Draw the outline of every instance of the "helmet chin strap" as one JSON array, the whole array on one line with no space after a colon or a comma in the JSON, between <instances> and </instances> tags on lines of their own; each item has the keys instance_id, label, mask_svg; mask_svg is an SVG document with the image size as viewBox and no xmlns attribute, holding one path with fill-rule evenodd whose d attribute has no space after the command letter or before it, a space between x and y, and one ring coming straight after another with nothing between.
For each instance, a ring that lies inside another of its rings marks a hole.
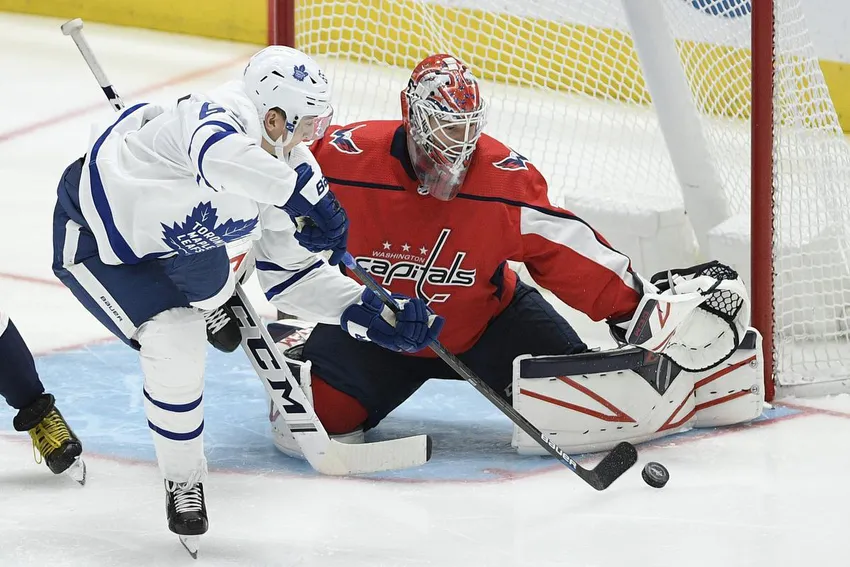
<instances>
[{"instance_id":1,"label":"helmet chin strap","mask_svg":"<svg viewBox=\"0 0 850 567\"><path fill-rule=\"evenodd\" d=\"M284 128L284 132L277 140L273 140L270 136L265 125L265 116L261 116L261 130L263 139L274 148L275 156L279 159L284 159L284 147L292 140L293 133Z\"/></svg>"}]
</instances>

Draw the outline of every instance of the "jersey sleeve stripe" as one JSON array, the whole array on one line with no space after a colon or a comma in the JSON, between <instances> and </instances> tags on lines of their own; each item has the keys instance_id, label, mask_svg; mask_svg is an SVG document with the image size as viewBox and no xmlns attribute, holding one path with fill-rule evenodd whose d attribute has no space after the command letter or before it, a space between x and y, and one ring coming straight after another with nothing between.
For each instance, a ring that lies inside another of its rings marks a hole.
<instances>
[{"instance_id":1,"label":"jersey sleeve stripe","mask_svg":"<svg viewBox=\"0 0 850 567\"><path fill-rule=\"evenodd\" d=\"M521 235L534 234L572 250L578 254L615 273L629 287L640 293L641 287L630 268L630 261L628 257L614 250L600 241L595 232L585 223L576 217L568 215L554 215L543 212L535 208L523 207L521 211Z\"/></svg>"},{"instance_id":2,"label":"jersey sleeve stripe","mask_svg":"<svg viewBox=\"0 0 850 567\"><path fill-rule=\"evenodd\" d=\"M205 175L203 169L203 160L206 153L214 144L228 136L237 133L235 128L228 125L228 129L214 133L206 140L198 154L198 172L204 181L211 189L218 190L210 184Z\"/></svg>"},{"instance_id":3,"label":"jersey sleeve stripe","mask_svg":"<svg viewBox=\"0 0 850 567\"><path fill-rule=\"evenodd\" d=\"M134 264L141 260L133 251L116 226L114 218L97 165L97 158L100 149L115 127L122 121L133 113L147 104L141 103L126 109L113 124L103 132L93 145L91 152L89 164L90 184L92 199L95 209L103 224L109 244L119 259L126 264Z\"/></svg>"},{"instance_id":4,"label":"jersey sleeve stripe","mask_svg":"<svg viewBox=\"0 0 850 567\"><path fill-rule=\"evenodd\" d=\"M202 123L196 128L191 137L188 149L188 154L191 156L195 138L199 131L207 127L218 127L222 129L222 131L231 131L235 133L237 131L232 124L218 120L209 120Z\"/></svg>"},{"instance_id":5,"label":"jersey sleeve stripe","mask_svg":"<svg viewBox=\"0 0 850 567\"><path fill-rule=\"evenodd\" d=\"M323 260L319 260L308 267L298 271L282 282L268 289L265 293L267 300L271 301L273 297L281 293L296 283L311 272L319 268L324 262Z\"/></svg>"}]
</instances>

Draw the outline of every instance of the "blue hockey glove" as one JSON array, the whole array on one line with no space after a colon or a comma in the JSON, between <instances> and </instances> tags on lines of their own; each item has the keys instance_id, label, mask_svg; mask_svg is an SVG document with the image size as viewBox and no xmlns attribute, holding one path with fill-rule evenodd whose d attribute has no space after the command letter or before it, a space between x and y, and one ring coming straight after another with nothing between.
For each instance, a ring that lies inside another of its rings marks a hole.
<instances>
[{"instance_id":1,"label":"blue hockey glove","mask_svg":"<svg viewBox=\"0 0 850 567\"><path fill-rule=\"evenodd\" d=\"M346 213L334 195L328 188L326 179L322 178L314 187L309 182L298 191L294 192L282 209L287 212L299 228L296 233L295 238L303 247L312 252L333 251L327 262L331 265L337 265L341 260L346 250L348 234L348 221ZM296 170L302 173L299 166ZM311 168L308 174L312 174Z\"/></svg>"},{"instance_id":2,"label":"blue hockey glove","mask_svg":"<svg viewBox=\"0 0 850 567\"><path fill-rule=\"evenodd\" d=\"M339 264L346 250L349 223L345 212L333 194L330 192L309 211L307 216L308 222L300 223L300 227L295 236L296 240L306 249L316 253L328 250L332 251L327 263L333 266Z\"/></svg>"},{"instance_id":3,"label":"blue hockey glove","mask_svg":"<svg viewBox=\"0 0 850 567\"><path fill-rule=\"evenodd\" d=\"M373 342L392 351L413 353L422 350L438 337L444 323L444 319L434 314L421 299L392 294L402 310L395 314L368 288L363 291L360 302L347 307L341 317L342 328L356 339Z\"/></svg>"}]
</instances>

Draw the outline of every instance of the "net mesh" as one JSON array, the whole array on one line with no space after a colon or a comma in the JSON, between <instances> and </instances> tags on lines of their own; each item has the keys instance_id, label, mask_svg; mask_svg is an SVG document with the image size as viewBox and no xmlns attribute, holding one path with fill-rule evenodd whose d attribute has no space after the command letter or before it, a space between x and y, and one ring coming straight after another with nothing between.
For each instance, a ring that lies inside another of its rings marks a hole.
<instances>
[{"instance_id":1,"label":"net mesh","mask_svg":"<svg viewBox=\"0 0 850 567\"><path fill-rule=\"evenodd\" d=\"M483 81L483 92L491 104L487 132L532 160L548 180L552 202L571 210L586 205L621 212L651 203L685 204L664 135L639 62L632 31L621 0L398 0L302 0L296 4L296 46L320 59L333 85L337 123L369 119L399 119L399 96L413 67L426 55L448 51L465 61ZM780 383L792 384L845 378L850 364L850 275L848 249L850 155L809 37L800 0L775 0L775 185L774 234L777 373ZM656 7L675 44L712 165L730 218L723 226L746 241L749 237L750 179L750 2L743 0L631 0ZM748 269L736 266L748 281Z\"/></svg>"}]
</instances>

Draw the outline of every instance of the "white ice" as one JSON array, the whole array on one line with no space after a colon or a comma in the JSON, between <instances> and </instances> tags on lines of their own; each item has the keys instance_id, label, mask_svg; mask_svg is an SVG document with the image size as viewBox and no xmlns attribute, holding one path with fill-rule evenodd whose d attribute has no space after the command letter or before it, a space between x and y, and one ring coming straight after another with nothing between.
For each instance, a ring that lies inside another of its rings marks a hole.
<instances>
[{"instance_id":1,"label":"white ice","mask_svg":"<svg viewBox=\"0 0 850 567\"><path fill-rule=\"evenodd\" d=\"M697 567L847 565L850 497L850 396L793 403L806 409L786 419L643 447L638 466L603 493L594 492L567 470L552 465L531 474L482 481L331 479L280 471L220 468L213 471L206 485L211 527L202 540L198 565L323 567L486 566ZM83 355L98 356L97 343L110 337L51 274L51 219L57 180L64 167L83 152L90 122L111 112L74 46L59 30L60 20L0 14L0 300L37 354L82 348ZM89 478L84 488L32 462L30 440L3 423L0 432L0 566L37 565L188 565L194 563L165 526L161 480L151 459L131 459L108 453L87 455ZM85 30L106 71L126 101L169 99L237 76L253 46L88 24ZM639 468L650 459L666 463L673 478L664 490L651 489L640 480ZM70 361L65 369L82 395L97 397L89 377ZM117 380L142 383L131 351ZM262 313L272 312L254 285L251 291Z\"/></svg>"}]
</instances>

